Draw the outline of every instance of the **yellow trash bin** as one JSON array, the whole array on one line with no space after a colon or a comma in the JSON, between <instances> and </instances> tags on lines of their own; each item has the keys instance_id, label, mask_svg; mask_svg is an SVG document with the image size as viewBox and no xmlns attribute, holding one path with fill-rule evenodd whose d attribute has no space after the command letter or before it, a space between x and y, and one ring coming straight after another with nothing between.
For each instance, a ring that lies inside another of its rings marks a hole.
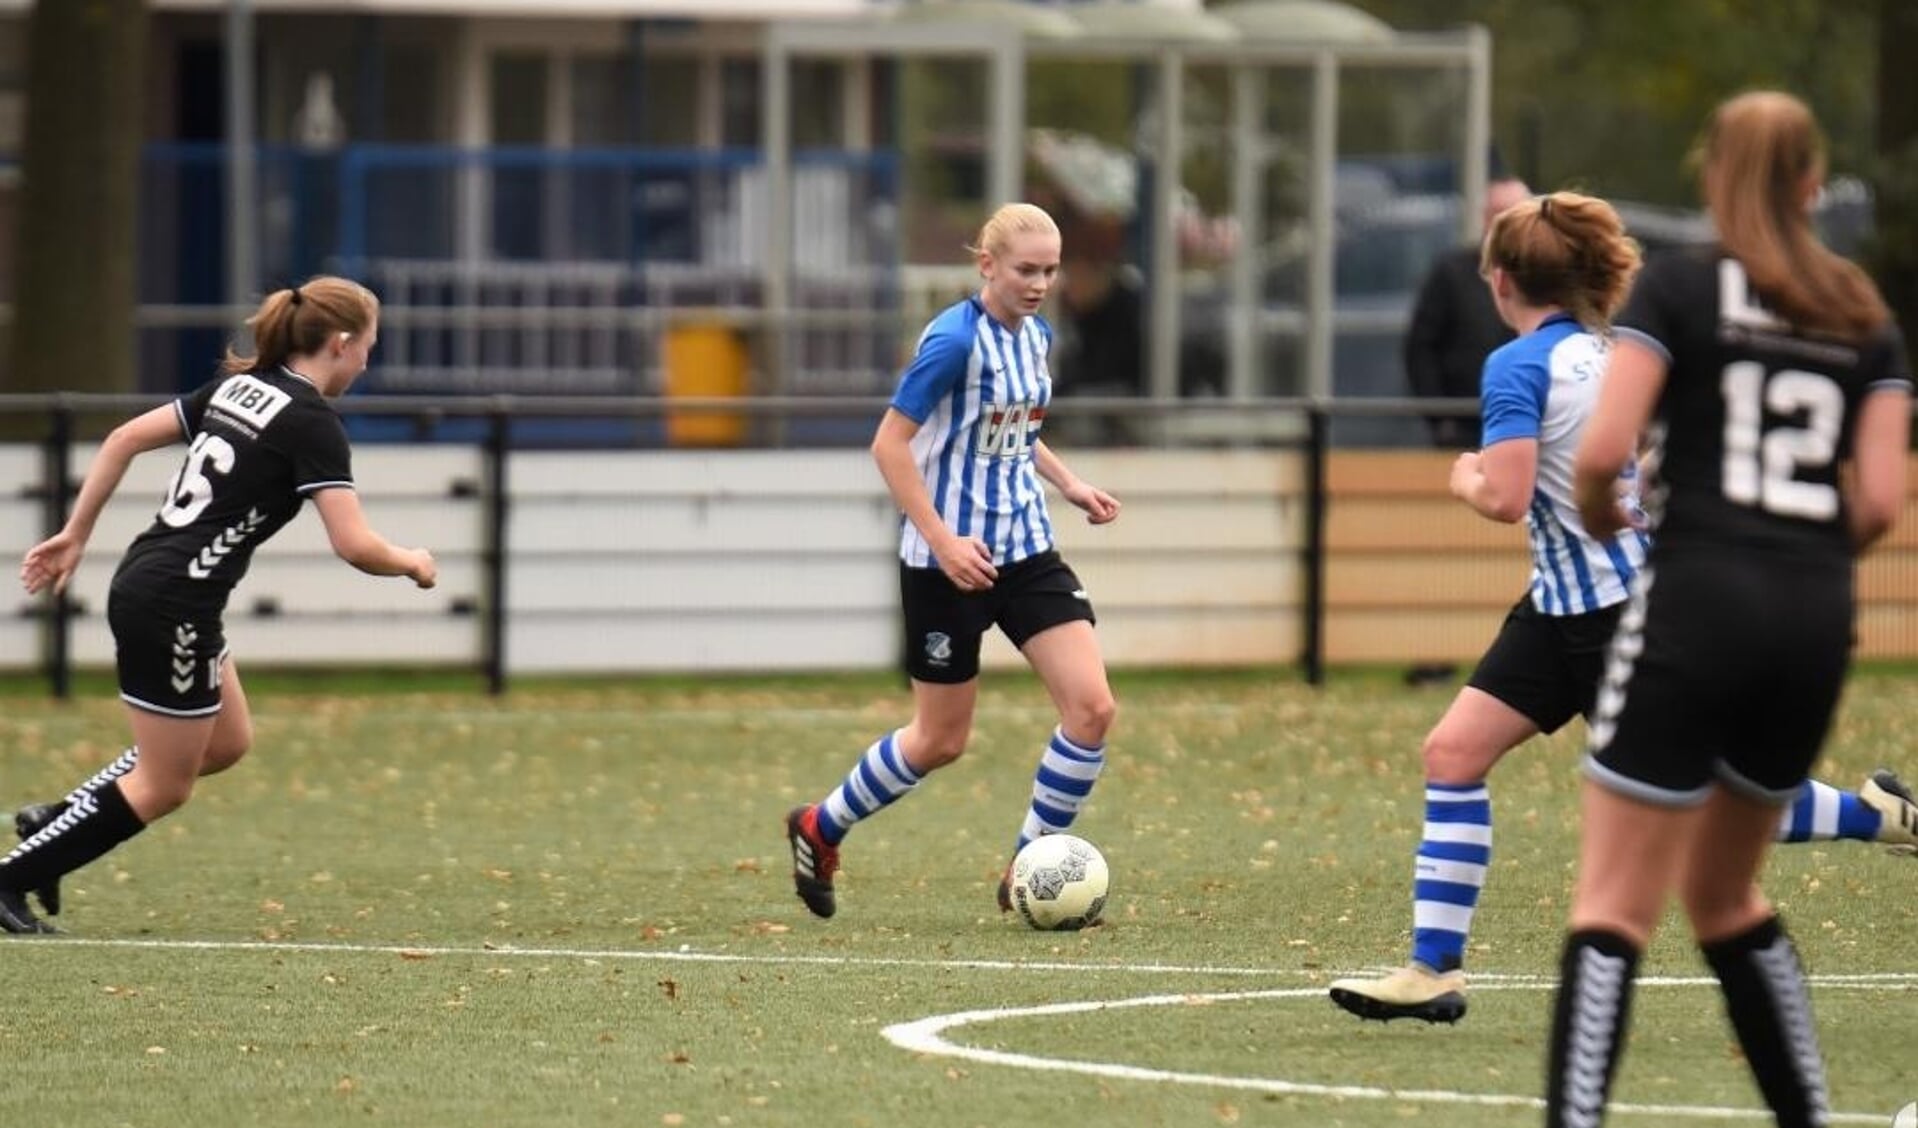
<instances>
[{"instance_id":1,"label":"yellow trash bin","mask_svg":"<svg viewBox=\"0 0 1918 1128\"><path fill-rule=\"evenodd\" d=\"M691 319L668 327L662 338L662 357L665 396L670 400L693 398L743 398L748 390L748 351L738 330L718 320ZM671 446L712 447L739 446L747 439L747 418L743 412L670 409L665 414L666 439Z\"/></svg>"}]
</instances>

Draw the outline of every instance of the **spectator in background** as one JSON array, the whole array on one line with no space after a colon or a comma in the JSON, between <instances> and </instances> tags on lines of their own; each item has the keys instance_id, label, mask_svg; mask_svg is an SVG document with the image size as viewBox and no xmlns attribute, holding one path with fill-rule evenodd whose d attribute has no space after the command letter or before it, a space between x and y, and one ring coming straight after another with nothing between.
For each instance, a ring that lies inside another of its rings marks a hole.
<instances>
[{"instance_id":1,"label":"spectator in background","mask_svg":"<svg viewBox=\"0 0 1918 1128\"><path fill-rule=\"evenodd\" d=\"M1418 293L1404 344L1404 362L1411 394L1423 398L1477 398L1482 365L1492 351L1515 336L1500 318L1480 273L1480 247L1475 243L1450 250L1434 263ZM1427 416L1435 446L1456 449L1477 449L1481 420L1476 416ZM1489 230L1494 217L1530 196L1530 190L1521 179L1506 177L1493 180L1486 186L1481 231Z\"/></svg>"},{"instance_id":2,"label":"spectator in background","mask_svg":"<svg viewBox=\"0 0 1918 1128\"><path fill-rule=\"evenodd\" d=\"M1144 296L1136 272L1122 261L1123 226L1088 220L1068 221L1062 267L1055 293L1057 338L1051 359L1057 396L1136 397L1145 395ZM1137 440L1130 419L1069 412L1059 420L1063 432L1079 445L1124 445Z\"/></svg>"},{"instance_id":3,"label":"spectator in background","mask_svg":"<svg viewBox=\"0 0 1918 1128\"><path fill-rule=\"evenodd\" d=\"M1499 313L1481 273L1481 247L1477 244L1458 246L1436 259L1421 286L1404 343L1405 366L1411 393L1421 398L1478 398L1483 365L1492 352L1516 337ZM1435 415L1426 417L1435 447L1457 450L1477 450L1481 441L1481 414ZM1492 221L1501 213L1532 196L1528 185L1516 177L1496 176L1487 184L1481 217L1481 234L1491 231ZM1447 683L1457 675L1457 667L1451 662L1416 663L1405 674L1407 684L1416 686Z\"/></svg>"}]
</instances>

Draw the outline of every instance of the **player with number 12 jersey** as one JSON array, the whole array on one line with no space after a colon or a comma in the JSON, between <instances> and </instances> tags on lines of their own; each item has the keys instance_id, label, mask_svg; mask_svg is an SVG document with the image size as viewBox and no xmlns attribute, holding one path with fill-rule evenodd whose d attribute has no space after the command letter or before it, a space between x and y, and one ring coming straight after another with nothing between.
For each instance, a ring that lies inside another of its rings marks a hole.
<instances>
[{"instance_id":1,"label":"player with number 12 jersey","mask_svg":"<svg viewBox=\"0 0 1918 1128\"><path fill-rule=\"evenodd\" d=\"M1823 558L1849 567L1854 553L1844 518L1838 468L1850 455L1851 423L1864 397L1879 388L1911 386L1910 368L1901 340L1894 328L1861 340L1844 340L1795 328L1760 303L1740 262L1707 247L1651 260L1616 326L1620 335L1652 349L1683 374L1714 374L1716 379L1670 379L1663 388L1655 425L1658 476L1663 485L1657 539L1662 553L1678 552L1702 540L1726 541Z\"/></svg>"}]
</instances>

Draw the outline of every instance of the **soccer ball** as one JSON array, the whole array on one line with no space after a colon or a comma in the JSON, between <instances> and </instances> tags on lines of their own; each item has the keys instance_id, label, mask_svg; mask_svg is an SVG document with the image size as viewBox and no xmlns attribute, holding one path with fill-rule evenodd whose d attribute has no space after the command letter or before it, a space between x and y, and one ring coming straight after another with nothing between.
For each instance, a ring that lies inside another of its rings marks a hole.
<instances>
[{"instance_id":1,"label":"soccer ball","mask_svg":"<svg viewBox=\"0 0 1918 1128\"><path fill-rule=\"evenodd\" d=\"M1109 870L1105 858L1088 841L1069 834L1043 835L1019 851L1012 864L1010 886L1012 904L1023 920L1035 930L1078 930L1099 920L1108 896Z\"/></svg>"}]
</instances>

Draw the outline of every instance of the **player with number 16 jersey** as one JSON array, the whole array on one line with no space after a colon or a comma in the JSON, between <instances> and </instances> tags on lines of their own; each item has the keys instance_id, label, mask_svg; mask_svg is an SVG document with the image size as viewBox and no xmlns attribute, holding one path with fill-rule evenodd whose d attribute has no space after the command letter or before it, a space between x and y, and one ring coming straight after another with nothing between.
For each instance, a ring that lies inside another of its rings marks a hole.
<instances>
[{"instance_id":1,"label":"player with number 16 jersey","mask_svg":"<svg viewBox=\"0 0 1918 1128\"><path fill-rule=\"evenodd\" d=\"M28 551L21 572L26 591L62 593L82 558L98 517L135 457L182 441L190 445L150 528L135 539L116 570L107 602L121 696L135 743L59 801L22 807L13 820L22 842L0 861L0 929L18 934L55 931L32 912L25 895L33 893L49 916L60 912L59 880L186 803L198 778L233 767L251 747L252 727L248 702L224 638L222 611L256 549L312 500L336 555L365 573L411 578L421 589L435 586L438 568L426 549L399 549L368 527L354 490L347 436L327 397L342 395L366 366L378 332L378 301L369 290L347 279L323 276L268 296L248 323L259 351L244 357L228 352L219 377L187 397L142 413L111 431L91 465L63 529Z\"/></svg>"},{"instance_id":2,"label":"player with number 16 jersey","mask_svg":"<svg viewBox=\"0 0 1918 1128\"><path fill-rule=\"evenodd\" d=\"M282 365L272 370L226 374L173 404L183 440L190 444L188 454L168 487L153 524L133 541L114 577L113 598L160 605L184 617L217 616L248 567L254 550L298 514L305 500L319 490L353 487L349 444L340 417L309 379Z\"/></svg>"}]
</instances>

